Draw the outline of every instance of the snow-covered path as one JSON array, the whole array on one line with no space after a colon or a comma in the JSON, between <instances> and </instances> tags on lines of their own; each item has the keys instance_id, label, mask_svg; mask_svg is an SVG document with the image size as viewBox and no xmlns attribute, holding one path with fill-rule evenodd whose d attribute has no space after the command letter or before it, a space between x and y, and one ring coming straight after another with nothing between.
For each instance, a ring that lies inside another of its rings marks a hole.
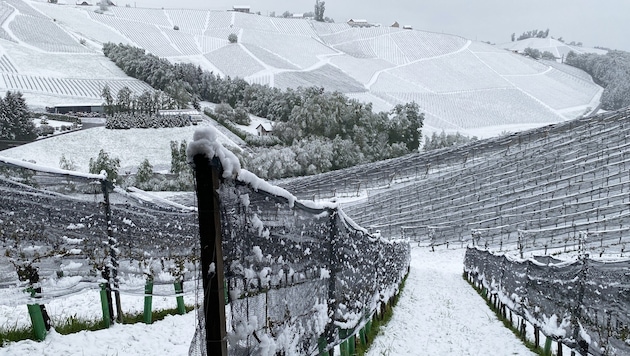
<instances>
[{"instance_id":1,"label":"snow-covered path","mask_svg":"<svg viewBox=\"0 0 630 356\"><path fill-rule=\"evenodd\" d=\"M392 319L381 335L376 338L368 356L427 355L533 355L517 338L498 321L482 299L462 278L464 250L449 250L432 252L423 248L412 248L411 272ZM138 355L186 355L194 332L195 322L194 312L183 316L171 316L152 325L137 324L133 325L117 325L110 329L93 332L81 332L65 336L53 332L44 342L22 341L0 348L0 356L9 355Z\"/></svg>"},{"instance_id":2,"label":"snow-covered path","mask_svg":"<svg viewBox=\"0 0 630 356\"><path fill-rule=\"evenodd\" d=\"M424 248L412 248L411 270L404 289L390 322L375 340L368 353L369 356L396 355L534 355L500 322L478 294L462 279L464 250L445 250L433 252Z\"/></svg>"}]
</instances>

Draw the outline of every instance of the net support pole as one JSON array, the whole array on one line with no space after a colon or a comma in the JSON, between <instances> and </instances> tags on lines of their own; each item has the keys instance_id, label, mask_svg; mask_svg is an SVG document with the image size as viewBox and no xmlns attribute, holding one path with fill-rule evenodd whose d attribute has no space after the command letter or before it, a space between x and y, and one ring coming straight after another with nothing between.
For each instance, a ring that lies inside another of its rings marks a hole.
<instances>
[{"instance_id":1,"label":"net support pole","mask_svg":"<svg viewBox=\"0 0 630 356\"><path fill-rule=\"evenodd\" d=\"M102 180L101 183L104 200L104 206L106 218L107 230L107 234L108 238L107 243L110 260L111 265L106 267L109 273L109 281L108 281L114 292L116 309L117 313L116 322L123 323L123 316L121 304L118 277L118 266L119 268L117 241L113 235L113 228L112 215L109 194L110 187L113 187L112 183L107 180Z\"/></svg>"},{"instance_id":2,"label":"net support pole","mask_svg":"<svg viewBox=\"0 0 630 356\"><path fill-rule=\"evenodd\" d=\"M220 172L221 168L219 160L215 157L211 162L207 156L199 154L193 157L197 189L202 275L204 294L204 305L207 355L227 356L225 301L223 260L221 244L221 226L218 191L220 183Z\"/></svg>"}]
</instances>

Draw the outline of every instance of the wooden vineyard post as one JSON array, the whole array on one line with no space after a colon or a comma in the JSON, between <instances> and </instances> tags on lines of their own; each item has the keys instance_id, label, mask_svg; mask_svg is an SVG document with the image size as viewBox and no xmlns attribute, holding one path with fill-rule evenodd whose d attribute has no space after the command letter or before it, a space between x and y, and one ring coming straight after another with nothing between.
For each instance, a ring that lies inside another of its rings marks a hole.
<instances>
[{"instance_id":1,"label":"wooden vineyard post","mask_svg":"<svg viewBox=\"0 0 630 356\"><path fill-rule=\"evenodd\" d=\"M206 355L227 356L226 326L225 305L224 276L222 249L221 227L218 191L220 180L220 161L215 157L211 162L206 155L198 154L193 157L195 173L198 204L202 275L204 294L204 304L206 340Z\"/></svg>"}]
</instances>

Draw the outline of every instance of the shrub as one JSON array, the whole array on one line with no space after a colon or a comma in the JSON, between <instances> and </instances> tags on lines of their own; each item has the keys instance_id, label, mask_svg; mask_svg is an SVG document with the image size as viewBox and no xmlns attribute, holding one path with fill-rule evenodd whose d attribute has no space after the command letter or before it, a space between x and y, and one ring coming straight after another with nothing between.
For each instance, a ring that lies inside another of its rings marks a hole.
<instances>
[{"instance_id":1,"label":"shrub","mask_svg":"<svg viewBox=\"0 0 630 356\"><path fill-rule=\"evenodd\" d=\"M52 126L45 124L43 125L42 125L37 128L37 132L38 136L46 136L51 135L54 133L54 129Z\"/></svg>"},{"instance_id":2,"label":"shrub","mask_svg":"<svg viewBox=\"0 0 630 356\"><path fill-rule=\"evenodd\" d=\"M136 174L135 180L136 184L145 183L149 181L153 176L153 167L150 163L148 159L145 159L140 165Z\"/></svg>"},{"instance_id":3,"label":"shrub","mask_svg":"<svg viewBox=\"0 0 630 356\"><path fill-rule=\"evenodd\" d=\"M101 171L105 171L107 175L107 179L111 181L111 182L115 182L118 177L118 171L120 168L120 160L117 158L110 158L108 153L101 149L96 159L90 158L89 165L89 173L96 174L100 174Z\"/></svg>"},{"instance_id":4,"label":"shrub","mask_svg":"<svg viewBox=\"0 0 630 356\"><path fill-rule=\"evenodd\" d=\"M238 37L235 33L231 33L228 37L228 41L231 43L237 43L238 41Z\"/></svg>"}]
</instances>

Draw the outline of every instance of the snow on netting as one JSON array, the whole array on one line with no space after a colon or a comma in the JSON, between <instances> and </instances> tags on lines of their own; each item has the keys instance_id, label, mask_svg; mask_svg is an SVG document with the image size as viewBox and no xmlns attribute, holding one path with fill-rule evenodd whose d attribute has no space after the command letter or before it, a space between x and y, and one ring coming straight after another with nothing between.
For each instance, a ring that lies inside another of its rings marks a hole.
<instances>
[{"instance_id":1,"label":"snow on netting","mask_svg":"<svg viewBox=\"0 0 630 356\"><path fill-rule=\"evenodd\" d=\"M466 253L464 264L465 271L471 274L493 293L497 293L501 301L523 318L540 329L543 333L573 348L588 346L588 352L592 355L630 355L630 338L629 334L630 318L628 311L630 304L630 261L626 259L611 261L597 261L583 254L573 261L564 261L549 257L535 257L525 260L506 255L496 255L484 250L469 248Z\"/></svg>"},{"instance_id":2,"label":"snow on netting","mask_svg":"<svg viewBox=\"0 0 630 356\"><path fill-rule=\"evenodd\" d=\"M271 185L222 158L223 178L218 190L225 280L227 287L227 315L228 349L230 355L310 355L319 353L320 348L329 349L354 333L365 324L381 304L393 296L408 269L410 258L408 241L389 241L372 235L358 226L334 204L321 205L311 201L298 201L285 190ZM205 354L202 319L191 347L191 355ZM217 152L210 152L209 156L224 156L223 147Z\"/></svg>"},{"instance_id":3,"label":"snow on netting","mask_svg":"<svg viewBox=\"0 0 630 356\"><path fill-rule=\"evenodd\" d=\"M176 281L191 281L195 275L198 245L198 231L194 212L178 207L143 201L109 183L103 175L88 174L41 166L32 163L0 157L0 288L2 292L2 305L18 306L33 302L28 294L15 286L42 288L37 302L42 304L88 290L100 288L98 284L108 280L113 290L118 290L122 294L142 295L147 276L153 277L156 284L167 284ZM107 205L111 212L111 232L108 232ZM94 310L101 310L97 304Z\"/></svg>"}]
</instances>

